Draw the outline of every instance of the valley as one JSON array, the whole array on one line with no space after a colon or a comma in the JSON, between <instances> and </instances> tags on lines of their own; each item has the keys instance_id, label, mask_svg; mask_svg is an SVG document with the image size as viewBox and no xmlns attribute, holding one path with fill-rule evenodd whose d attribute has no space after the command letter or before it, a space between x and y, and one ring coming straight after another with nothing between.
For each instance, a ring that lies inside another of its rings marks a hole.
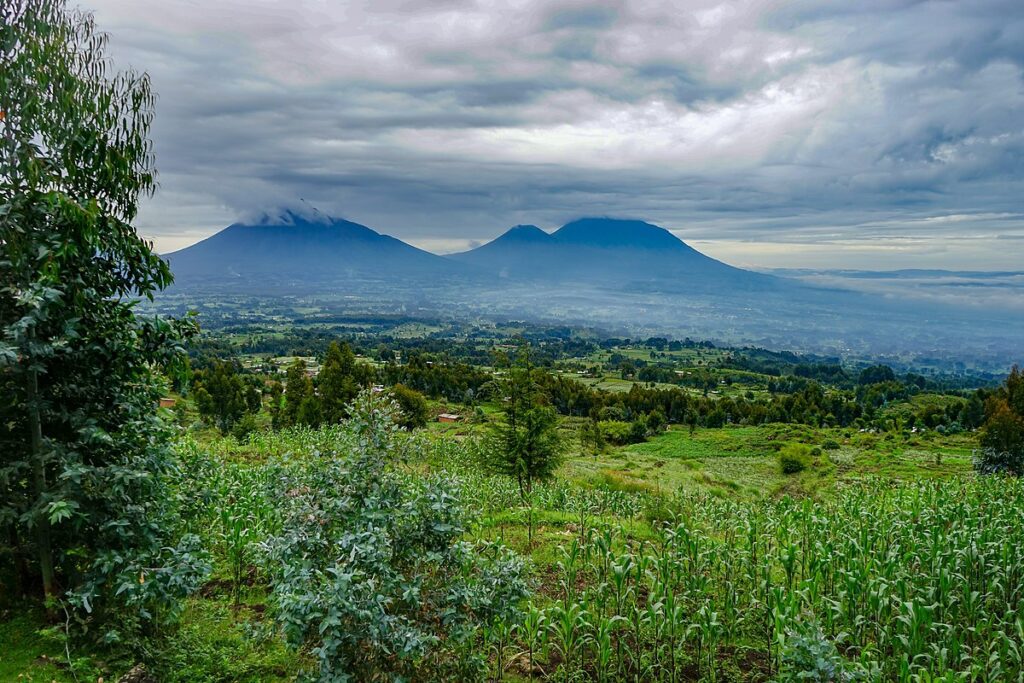
<instances>
[{"instance_id":1,"label":"valley","mask_svg":"<svg viewBox=\"0 0 1024 683\"><path fill-rule=\"evenodd\" d=\"M977 307L961 298L948 301L914 298L912 289L871 292L840 282L779 277L734 268L698 253L665 229L639 221L582 218L550 234L532 226L519 226L473 251L444 257L432 255L359 225L318 214L308 217L296 209L262 217L259 225L233 225L207 240L168 257L176 273L175 285L159 297L160 309L182 312L194 307L227 306L255 311L274 306L315 310L322 314L396 314L449 319L523 320L557 325L596 326L621 337L664 335L701 337L729 344L747 344L837 355L882 355L997 362L1016 350L1024 329L1024 316L1011 305Z\"/></svg>"}]
</instances>

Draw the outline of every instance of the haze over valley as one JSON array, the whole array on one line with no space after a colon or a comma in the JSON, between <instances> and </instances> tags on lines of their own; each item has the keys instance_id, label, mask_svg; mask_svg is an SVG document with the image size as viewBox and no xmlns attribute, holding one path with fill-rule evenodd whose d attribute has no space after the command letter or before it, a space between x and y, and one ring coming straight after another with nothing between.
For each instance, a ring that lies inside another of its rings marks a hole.
<instances>
[{"instance_id":1,"label":"haze over valley","mask_svg":"<svg viewBox=\"0 0 1024 683\"><path fill-rule=\"evenodd\" d=\"M602 218L580 218L550 232L533 225L518 225L467 252L436 255L354 222L334 218L303 203L296 208L258 214L252 221L231 225L199 243L168 255L177 283L162 299L181 305L203 302L205 297L286 298L316 304L328 312L401 312L448 319L530 320L539 322L597 326L626 336L671 335L852 356L922 357L997 363L1018 348L1024 325L1017 273L978 273L781 270L761 272L734 267L700 253L665 229L643 221ZM984 286L984 297L973 294Z\"/></svg>"}]
</instances>

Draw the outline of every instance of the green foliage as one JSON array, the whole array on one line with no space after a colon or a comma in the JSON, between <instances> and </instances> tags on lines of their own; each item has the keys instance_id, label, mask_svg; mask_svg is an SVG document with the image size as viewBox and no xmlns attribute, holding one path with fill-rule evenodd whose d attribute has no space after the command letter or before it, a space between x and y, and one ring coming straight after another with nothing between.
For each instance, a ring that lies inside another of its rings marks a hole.
<instances>
[{"instance_id":1,"label":"green foliage","mask_svg":"<svg viewBox=\"0 0 1024 683\"><path fill-rule=\"evenodd\" d=\"M157 414L156 405L166 386L158 371L174 375L184 369L181 342L194 331L194 323L139 316L134 301L166 287L172 280L168 267L132 227L139 197L153 191L153 162L148 131L154 104L147 77L131 72L107 75L106 37L96 32L90 15L68 11L60 0L16 0L0 5L0 170L0 454L0 537L11 549L0 557L16 569L13 591L28 591L41 584L49 603L66 598L93 633L109 640L122 639L141 625L174 615L178 598L194 588L207 566L196 537L180 534L168 483L175 475L175 462L168 445L172 430Z\"/></svg>"},{"instance_id":2,"label":"green foliage","mask_svg":"<svg viewBox=\"0 0 1024 683\"><path fill-rule=\"evenodd\" d=\"M880 384L888 382L895 382L896 378L895 374L890 366L882 365L873 365L862 370L858 377L858 384L863 386L875 384Z\"/></svg>"},{"instance_id":3,"label":"green foliage","mask_svg":"<svg viewBox=\"0 0 1024 683\"><path fill-rule=\"evenodd\" d=\"M323 423L323 415L322 404L315 394L309 394L302 398L295 415L295 424L310 426L316 426Z\"/></svg>"},{"instance_id":4,"label":"green foliage","mask_svg":"<svg viewBox=\"0 0 1024 683\"><path fill-rule=\"evenodd\" d=\"M429 414L428 404L422 394L401 384L396 384L390 391L392 397L397 403L399 407L398 423L404 428L409 429L424 427L427 422Z\"/></svg>"},{"instance_id":5,"label":"green foliage","mask_svg":"<svg viewBox=\"0 0 1024 683\"><path fill-rule=\"evenodd\" d=\"M781 470L783 474L796 474L805 470L811 465L811 449L807 446L803 444L787 444L779 451L778 458Z\"/></svg>"},{"instance_id":6,"label":"green foliage","mask_svg":"<svg viewBox=\"0 0 1024 683\"><path fill-rule=\"evenodd\" d=\"M268 409L271 419L271 426L276 429L284 427L285 416L284 411L284 386L278 381L274 380L269 383L267 390L268 396Z\"/></svg>"},{"instance_id":7,"label":"green foliage","mask_svg":"<svg viewBox=\"0 0 1024 683\"><path fill-rule=\"evenodd\" d=\"M644 442L651 431L646 417L642 416L631 422L619 420L602 420L597 423L597 428L600 432L602 439L608 443L619 446Z\"/></svg>"},{"instance_id":8,"label":"green foliage","mask_svg":"<svg viewBox=\"0 0 1024 683\"><path fill-rule=\"evenodd\" d=\"M580 428L579 435L580 443L584 450L589 452L596 457L605 451L607 442L605 435L596 419L588 419Z\"/></svg>"},{"instance_id":9,"label":"green foliage","mask_svg":"<svg viewBox=\"0 0 1024 683\"><path fill-rule=\"evenodd\" d=\"M632 438L631 423L620 420L600 420L597 426L605 442L615 445L625 445L633 442Z\"/></svg>"},{"instance_id":10,"label":"green foliage","mask_svg":"<svg viewBox=\"0 0 1024 683\"><path fill-rule=\"evenodd\" d=\"M981 450L975 462L975 468L985 474L1006 473L1018 476L1024 474L1024 374L1015 366L1000 391L990 398L986 406L987 418L982 429L980 439Z\"/></svg>"},{"instance_id":11,"label":"green foliage","mask_svg":"<svg viewBox=\"0 0 1024 683\"><path fill-rule=\"evenodd\" d=\"M250 435L260 430L262 425L258 417L255 413L246 413L234 424L231 430L231 435L240 441L244 441L248 439Z\"/></svg>"},{"instance_id":12,"label":"green foliage","mask_svg":"<svg viewBox=\"0 0 1024 683\"><path fill-rule=\"evenodd\" d=\"M322 419L328 423L337 423L346 417L346 405L355 398L359 390L355 375L356 362L354 354L348 344L340 344L335 341L330 344L317 381L319 398L322 405ZM306 424L313 424L308 422L302 422Z\"/></svg>"},{"instance_id":13,"label":"green foliage","mask_svg":"<svg viewBox=\"0 0 1024 683\"><path fill-rule=\"evenodd\" d=\"M313 381L307 374L305 362L297 358L287 370L284 392L284 406L280 415L279 426L293 426L297 425L316 426L322 421L322 411L314 389Z\"/></svg>"},{"instance_id":14,"label":"green foliage","mask_svg":"<svg viewBox=\"0 0 1024 683\"><path fill-rule=\"evenodd\" d=\"M481 628L517 622L526 592L522 560L499 546L476 547L461 539L465 530L464 510L446 477L407 479L392 468L398 453L394 406L364 394L354 405L347 450L327 451L284 474L276 497L282 505L282 529L267 542L276 615L290 643L311 650L319 662L320 681L372 680L386 675L438 680L478 677L482 664Z\"/></svg>"},{"instance_id":15,"label":"green foliage","mask_svg":"<svg viewBox=\"0 0 1024 683\"><path fill-rule=\"evenodd\" d=\"M224 434L231 432L236 423L245 415L258 412L261 406L261 393L253 384L246 384L234 363L215 360L209 369L197 371L193 374L193 394L199 414L205 419L213 423Z\"/></svg>"},{"instance_id":16,"label":"green foliage","mask_svg":"<svg viewBox=\"0 0 1024 683\"><path fill-rule=\"evenodd\" d=\"M803 624L787 633L782 652L782 667L779 675L776 679L777 683L851 683L857 681L875 680L878 676L871 676L866 668L841 656L834 642L828 639L817 625L807 626Z\"/></svg>"},{"instance_id":17,"label":"green foliage","mask_svg":"<svg viewBox=\"0 0 1024 683\"><path fill-rule=\"evenodd\" d=\"M492 471L516 478L522 498L531 492L535 482L551 479L561 462L564 446L558 431L558 414L549 404L538 381L538 373L531 363L529 346L524 344L520 347L514 364L507 364L506 373L497 384L505 410L504 419L495 429L487 461Z\"/></svg>"},{"instance_id":18,"label":"green foliage","mask_svg":"<svg viewBox=\"0 0 1024 683\"><path fill-rule=\"evenodd\" d=\"M169 634L166 639L157 642L150 671L155 678L163 683L262 683L266 681L293 681L299 672L299 661L288 649L270 623L252 623L239 617L246 615L247 605L239 607L221 600L194 599L188 601L182 619L184 623L181 628Z\"/></svg>"}]
</instances>

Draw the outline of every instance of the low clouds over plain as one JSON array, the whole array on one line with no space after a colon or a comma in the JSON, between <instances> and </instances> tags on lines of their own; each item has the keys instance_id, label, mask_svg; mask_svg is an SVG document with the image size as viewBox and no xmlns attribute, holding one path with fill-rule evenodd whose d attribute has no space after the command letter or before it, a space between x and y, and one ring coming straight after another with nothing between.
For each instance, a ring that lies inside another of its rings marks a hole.
<instances>
[{"instance_id":1,"label":"low clouds over plain","mask_svg":"<svg viewBox=\"0 0 1024 683\"><path fill-rule=\"evenodd\" d=\"M148 70L160 95L154 132L162 190L145 206L139 223L164 251L187 245L253 210L305 201L435 251L453 251L492 237L516 222L551 228L580 215L639 217L658 223L720 259L753 266L1019 268L1024 219L1024 8L1020 0L811 2L464 2L459 0L340 2L305 0L282 2L89 0L101 28L111 32L114 64Z\"/></svg>"}]
</instances>

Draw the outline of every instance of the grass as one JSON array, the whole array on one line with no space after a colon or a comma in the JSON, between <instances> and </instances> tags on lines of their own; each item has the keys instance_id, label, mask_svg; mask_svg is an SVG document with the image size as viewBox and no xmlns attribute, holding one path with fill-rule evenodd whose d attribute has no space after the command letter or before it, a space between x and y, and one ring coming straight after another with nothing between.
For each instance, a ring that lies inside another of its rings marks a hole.
<instances>
[{"instance_id":1,"label":"grass","mask_svg":"<svg viewBox=\"0 0 1024 683\"><path fill-rule=\"evenodd\" d=\"M967 473L971 468L970 439L965 437L948 436L930 440L897 436L890 440L883 436L838 429L819 429L798 425L766 425L758 427L728 427L721 429L698 429L691 433L687 428L674 428L645 442L610 450L596 457L577 454L568 459L560 474L583 485L633 492L663 493L708 491L723 498L750 500L781 495L821 495L839 483L878 477L900 480L931 479ZM818 446L829 439L842 445L835 451L823 451L815 457L809 470L797 476L786 476L781 473L775 454L783 444L792 442Z\"/></svg>"},{"instance_id":2,"label":"grass","mask_svg":"<svg viewBox=\"0 0 1024 683\"><path fill-rule=\"evenodd\" d=\"M0 614L0 681L75 682L75 677L69 665L64 647L59 638L46 628L44 617L39 608L26 608L8 610ZM92 669L88 662L76 661L76 668L84 674L86 669Z\"/></svg>"},{"instance_id":3,"label":"grass","mask_svg":"<svg viewBox=\"0 0 1024 683\"><path fill-rule=\"evenodd\" d=\"M287 648L277 631L264 618L264 596L260 590L250 591L238 609L234 608L230 595L218 590L219 583L213 581L186 602L179 627L149 642L150 655L160 663L149 672L162 683L256 683L264 681L294 681L304 663L302 656ZM0 682L79 683L101 680L114 681L132 666L132 662L107 663L94 653L83 652L83 646L72 646L70 665L59 630L46 628L43 613L36 608L0 612Z\"/></svg>"},{"instance_id":4,"label":"grass","mask_svg":"<svg viewBox=\"0 0 1024 683\"><path fill-rule=\"evenodd\" d=\"M239 608L235 610L230 595L208 591L188 600L182 618L182 625L161 645L164 653L160 658L160 668L153 673L165 683L217 683L224 682L255 683L263 681L294 681L304 661L300 656L286 647L276 630L264 618L265 606L260 596L248 595Z\"/></svg>"}]
</instances>

